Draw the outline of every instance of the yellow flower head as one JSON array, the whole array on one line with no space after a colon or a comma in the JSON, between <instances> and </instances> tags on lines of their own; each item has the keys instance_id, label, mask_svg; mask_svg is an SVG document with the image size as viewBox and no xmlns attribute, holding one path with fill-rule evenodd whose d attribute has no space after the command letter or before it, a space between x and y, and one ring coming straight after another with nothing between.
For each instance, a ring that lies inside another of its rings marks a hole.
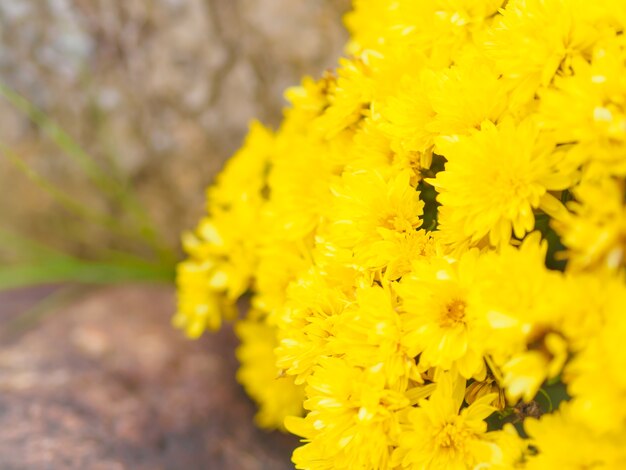
<instances>
[{"instance_id":1,"label":"yellow flower head","mask_svg":"<svg viewBox=\"0 0 626 470\"><path fill-rule=\"evenodd\" d=\"M394 437L400 431L396 411L409 407L409 399L402 393L385 387L385 377L382 371L382 366L365 369L350 366L341 358L320 358L319 365L307 381L307 399L303 405L309 412L305 418L288 418L285 423L290 431L305 438L309 442L295 451L293 457L296 468L318 469L389 468L389 461Z\"/></svg>"},{"instance_id":2,"label":"yellow flower head","mask_svg":"<svg viewBox=\"0 0 626 470\"><path fill-rule=\"evenodd\" d=\"M410 182L411 177L408 171L400 172L387 179L378 172L361 171L353 173L344 173L339 183L332 186L333 199L327 210L328 222L318 235L320 240L333 240L327 250L335 247L347 249L354 254L353 262L370 269L382 269L391 264L393 269L400 270L407 265L402 258L408 254L415 255L429 251L429 241L425 234L415 231L422 224L421 217L424 203L419 199L419 193Z\"/></svg>"},{"instance_id":3,"label":"yellow flower head","mask_svg":"<svg viewBox=\"0 0 626 470\"><path fill-rule=\"evenodd\" d=\"M602 327L575 356L564 372L564 380L568 387L568 392L572 397L572 411L581 422L598 433L607 432L620 433L626 437L626 365L626 351L623 346L624 334L626 330L626 317L623 312L626 304L626 287L615 279L607 279L607 288L603 293L602 308L594 312L602 322Z\"/></svg>"},{"instance_id":4,"label":"yellow flower head","mask_svg":"<svg viewBox=\"0 0 626 470\"><path fill-rule=\"evenodd\" d=\"M467 52L461 63L439 71L428 76L426 87L428 93L428 97L435 115L427 124L427 128L434 134L445 135L465 134L474 129L479 128L484 121L497 122L504 113L508 102L508 87L498 74L490 65L478 60L477 53L471 53Z\"/></svg>"},{"instance_id":5,"label":"yellow flower head","mask_svg":"<svg viewBox=\"0 0 626 470\"><path fill-rule=\"evenodd\" d=\"M608 174L626 175L626 156L625 152L626 134L626 41L623 36L614 36L604 40L595 46L590 61L579 57L572 61L570 73L555 77L553 86L541 92L538 111L542 127L553 132L558 143L570 145L569 156L573 165L582 165L586 174L593 179ZM574 141L577 145L571 146Z\"/></svg>"},{"instance_id":6,"label":"yellow flower head","mask_svg":"<svg viewBox=\"0 0 626 470\"><path fill-rule=\"evenodd\" d=\"M494 27L488 31L484 44L486 55L492 59L503 76L515 82L520 101L530 99L539 87L548 85L557 72L565 69L573 58L582 57L589 58L593 44L607 32L613 33L602 27L610 24L611 12L609 2L603 1L590 3L584 0L510 0L495 21Z\"/></svg>"},{"instance_id":7,"label":"yellow flower head","mask_svg":"<svg viewBox=\"0 0 626 470\"><path fill-rule=\"evenodd\" d=\"M336 337L330 342L333 350L349 352L345 359L351 364L366 368L383 366L382 371L386 378L388 384L406 388L409 380L421 381L414 358L415 354L403 331L401 318L396 309L396 297L389 286L382 287L377 285L372 286L364 285L356 291L356 302L345 310L337 320Z\"/></svg>"},{"instance_id":8,"label":"yellow flower head","mask_svg":"<svg viewBox=\"0 0 626 470\"><path fill-rule=\"evenodd\" d=\"M534 210L539 208L550 211L555 199L546 191L564 189L570 185L572 176L561 173L551 142L543 140L539 135L535 124L531 119L518 124L510 119L497 126L487 121L481 125L481 129L467 136L442 137L436 141L436 152L446 157L445 169L437 174L436 178L428 181L439 191L438 200L441 204L439 215L441 240L454 246L461 246L465 243L476 245L486 238L491 246L499 246L509 243L512 235L521 238L534 227Z\"/></svg>"},{"instance_id":9,"label":"yellow flower head","mask_svg":"<svg viewBox=\"0 0 626 470\"><path fill-rule=\"evenodd\" d=\"M237 374L237 379L244 387L249 395L257 402L259 409L255 417L257 424L262 427L284 429L284 420L286 416L302 415L302 403L304 399L304 387L295 385L292 377L285 376L275 365L276 361L274 351L276 344L276 333L272 327L266 324L260 319L255 319L253 311L250 319L238 323L236 329L237 335L241 341L241 345L237 348L236 355L241 364Z\"/></svg>"},{"instance_id":10,"label":"yellow flower head","mask_svg":"<svg viewBox=\"0 0 626 470\"><path fill-rule=\"evenodd\" d=\"M404 337L403 343L409 346L409 353L414 356L419 355L420 369L426 370L432 367L439 367L446 370L456 367L464 377L483 376L485 371L483 359L483 337L488 332L483 313L484 308L474 288L477 280L475 266L478 256L478 251L468 251L457 261L441 258L415 263L412 272L403 278L396 288L400 299L400 310Z\"/></svg>"},{"instance_id":11,"label":"yellow flower head","mask_svg":"<svg viewBox=\"0 0 626 470\"><path fill-rule=\"evenodd\" d=\"M564 403L558 412L552 414L544 415L538 420L530 418L525 421L524 426L536 451L528 455L525 467L529 470L576 469L596 468L601 469L615 469L626 468L626 435L623 431L617 434L603 434L595 432L576 419L572 412L571 407Z\"/></svg>"},{"instance_id":12,"label":"yellow flower head","mask_svg":"<svg viewBox=\"0 0 626 470\"><path fill-rule=\"evenodd\" d=\"M403 468L426 468L436 470L464 470L470 468L486 468L507 463L512 464L519 456L521 447L500 446L498 440L505 438L505 431L487 432L487 425L484 420L496 410L490 405L496 394L488 394L476 400L468 407L460 410L465 390L465 380L450 374L445 374L440 377L435 391L428 400L422 400L419 405L408 412L408 429L401 434L398 447L393 458Z\"/></svg>"},{"instance_id":13,"label":"yellow flower head","mask_svg":"<svg viewBox=\"0 0 626 470\"><path fill-rule=\"evenodd\" d=\"M287 299L282 309L277 312L280 344L276 351L277 357L277 364L289 374L295 376L296 383L300 384L310 375L320 356L330 355L330 341L334 336L339 315L353 299L353 294L350 290L355 277L354 271L347 269L340 269L331 273L312 268L304 275L289 285L287 291Z\"/></svg>"},{"instance_id":14,"label":"yellow flower head","mask_svg":"<svg viewBox=\"0 0 626 470\"><path fill-rule=\"evenodd\" d=\"M575 271L594 269L605 269L614 271L624 266L626 262L626 206L624 202L626 189L624 180L613 178L605 178L598 181L585 181L571 191L576 199L567 204L572 214L562 220L554 222L554 227L561 235L563 244L568 248L568 269Z\"/></svg>"},{"instance_id":15,"label":"yellow flower head","mask_svg":"<svg viewBox=\"0 0 626 470\"><path fill-rule=\"evenodd\" d=\"M177 265L177 282L179 286L177 308L177 312L172 321L175 327L183 329L189 337L198 338L206 329L215 330L220 328L223 318L232 319L236 317L236 310L220 295L218 290L212 287L212 282L214 267L211 260L200 262L189 260Z\"/></svg>"}]
</instances>

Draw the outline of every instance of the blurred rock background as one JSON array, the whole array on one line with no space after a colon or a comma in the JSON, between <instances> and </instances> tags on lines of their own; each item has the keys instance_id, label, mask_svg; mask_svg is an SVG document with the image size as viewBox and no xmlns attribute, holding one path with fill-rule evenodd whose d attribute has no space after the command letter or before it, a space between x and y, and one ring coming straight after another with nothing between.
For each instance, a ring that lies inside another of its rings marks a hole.
<instances>
[{"instance_id":1,"label":"blurred rock background","mask_svg":"<svg viewBox=\"0 0 626 470\"><path fill-rule=\"evenodd\" d=\"M63 291L47 286L0 294L0 469L5 470L285 470L291 469L290 454L298 441L294 436L260 430L253 425L254 407L235 380L236 359L234 350L237 341L230 327L196 341L189 341L170 327L169 320L175 303L172 288L135 285L72 293L76 300L57 311L30 310L29 316L22 313L41 299L50 299Z\"/></svg>"},{"instance_id":2,"label":"blurred rock background","mask_svg":"<svg viewBox=\"0 0 626 470\"><path fill-rule=\"evenodd\" d=\"M98 265L95 260L127 259L131 253L148 259L154 249L140 239L119 234L138 225L137 205L145 207L160 244L173 253L162 260L169 281L181 231L193 227L204 210L204 190L226 158L238 148L252 117L276 127L280 119L284 88L298 83L303 74L316 75L335 64L346 38L340 20L350 1L346 0L0 0L0 157L0 452L0 468L6 470L75 469L125 470L194 469L272 470L287 469L295 437L255 429L252 419L255 409L235 380L235 338L230 327L193 343L171 327L170 319L176 307L173 286L126 285L95 290L78 282L121 280L116 266ZM76 141L76 146L39 116L38 124L29 119L31 103ZM128 279L150 278L152 263ZM94 162L105 176L88 179ZM83 205L89 209L87 216L78 216L71 210ZM98 185L114 181L113 197ZM56 285L31 286L43 280ZM19 290L3 290L20 285L29 286ZM128 204L129 194L140 202ZM92 214L105 214L97 222Z\"/></svg>"},{"instance_id":3,"label":"blurred rock background","mask_svg":"<svg viewBox=\"0 0 626 470\"><path fill-rule=\"evenodd\" d=\"M280 120L284 88L298 83L302 75L319 75L326 67L333 67L347 37L340 21L350 2L346 0L49 0L0 1L0 82L29 100L68 133L97 163L136 194L168 246L176 248L180 231L193 227L203 210L204 190L226 158L237 149L252 117L275 127ZM14 167L0 150L0 227L40 239L51 245L80 254L88 254L99 246L133 251L131 243L69 214ZM102 211L125 223L134 216L104 197L77 166L19 110L0 98L0 143L22 159L27 166L85 205Z\"/></svg>"}]
</instances>

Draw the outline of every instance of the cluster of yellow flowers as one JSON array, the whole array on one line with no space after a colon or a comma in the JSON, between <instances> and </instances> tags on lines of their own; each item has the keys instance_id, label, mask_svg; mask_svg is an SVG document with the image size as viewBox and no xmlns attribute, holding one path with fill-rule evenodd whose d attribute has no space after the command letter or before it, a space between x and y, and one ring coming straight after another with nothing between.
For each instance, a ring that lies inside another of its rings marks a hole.
<instances>
[{"instance_id":1,"label":"cluster of yellow flowers","mask_svg":"<svg viewBox=\"0 0 626 470\"><path fill-rule=\"evenodd\" d=\"M297 468L308 469L626 468L626 212L626 2L622 0L357 0L345 20L352 37L336 71L287 91L290 106L277 133L253 122L244 147L232 158L208 192L208 215L183 242L189 258L179 265L179 310L173 321L192 337L219 328L223 319L237 319L237 299L248 298L250 309L234 328L241 339L239 380L259 406L258 425L287 429L304 439L292 457Z\"/></svg>"}]
</instances>

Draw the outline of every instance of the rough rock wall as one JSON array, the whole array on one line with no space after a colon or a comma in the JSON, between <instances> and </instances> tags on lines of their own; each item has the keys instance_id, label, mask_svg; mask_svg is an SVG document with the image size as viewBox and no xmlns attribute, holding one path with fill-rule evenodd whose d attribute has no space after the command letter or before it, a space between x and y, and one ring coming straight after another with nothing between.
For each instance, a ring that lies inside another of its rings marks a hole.
<instances>
[{"instance_id":1,"label":"rough rock wall","mask_svg":"<svg viewBox=\"0 0 626 470\"><path fill-rule=\"evenodd\" d=\"M254 407L235 380L236 361L234 349L237 341L230 327L197 341L189 341L171 327L170 320L175 304L174 292L170 287L124 286L74 294L73 302L36 319L23 313L52 292L50 288L32 288L10 293L0 292L0 469L9 470L289 470L291 450L298 444L295 436L257 429L253 423Z\"/></svg>"},{"instance_id":2,"label":"rough rock wall","mask_svg":"<svg viewBox=\"0 0 626 470\"><path fill-rule=\"evenodd\" d=\"M137 192L171 245L176 245L179 231L191 227L202 212L204 189L224 160L238 147L251 117L276 126L280 116L283 89L298 82L303 74L315 75L334 64L346 39L340 17L347 8L349 0L119 0L24 0L0 2L0 81L27 98L56 121L109 172L115 172ZM118 244L118 240L60 210L57 204L13 168L3 154L0 158L0 225L38 236L72 249L89 251L95 244ZM99 192L64 154L19 112L0 99L0 143L14 151L34 169L84 203L122 218L130 217L104 201Z\"/></svg>"}]
</instances>

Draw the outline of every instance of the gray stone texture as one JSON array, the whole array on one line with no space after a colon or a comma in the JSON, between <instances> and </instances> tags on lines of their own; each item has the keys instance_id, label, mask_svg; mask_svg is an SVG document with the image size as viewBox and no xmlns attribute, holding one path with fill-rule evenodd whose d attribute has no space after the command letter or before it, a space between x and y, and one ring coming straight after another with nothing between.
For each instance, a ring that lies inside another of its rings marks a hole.
<instances>
[{"instance_id":1,"label":"gray stone texture","mask_svg":"<svg viewBox=\"0 0 626 470\"><path fill-rule=\"evenodd\" d=\"M350 3L346 0L22 0L0 2L0 81L27 98L65 129L100 165L133 188L170 245L176 247L180 230L192 227L203 211L204 189L224 161L239 146L249 120L255 118L273 126L279 122L285 88L298 83L303 74L317 75L335 64L347 37L340 19ZM119 238L68 214L12 166L4 155L0 160L0 226L45 239L48 243L79 252L89 252L99 245L130 249ZM73 163L21 113L0 98L0 143L20 156L28 166L86 205L123 219L131 217L105 198Z\"/></svg>"}]
</instances>

